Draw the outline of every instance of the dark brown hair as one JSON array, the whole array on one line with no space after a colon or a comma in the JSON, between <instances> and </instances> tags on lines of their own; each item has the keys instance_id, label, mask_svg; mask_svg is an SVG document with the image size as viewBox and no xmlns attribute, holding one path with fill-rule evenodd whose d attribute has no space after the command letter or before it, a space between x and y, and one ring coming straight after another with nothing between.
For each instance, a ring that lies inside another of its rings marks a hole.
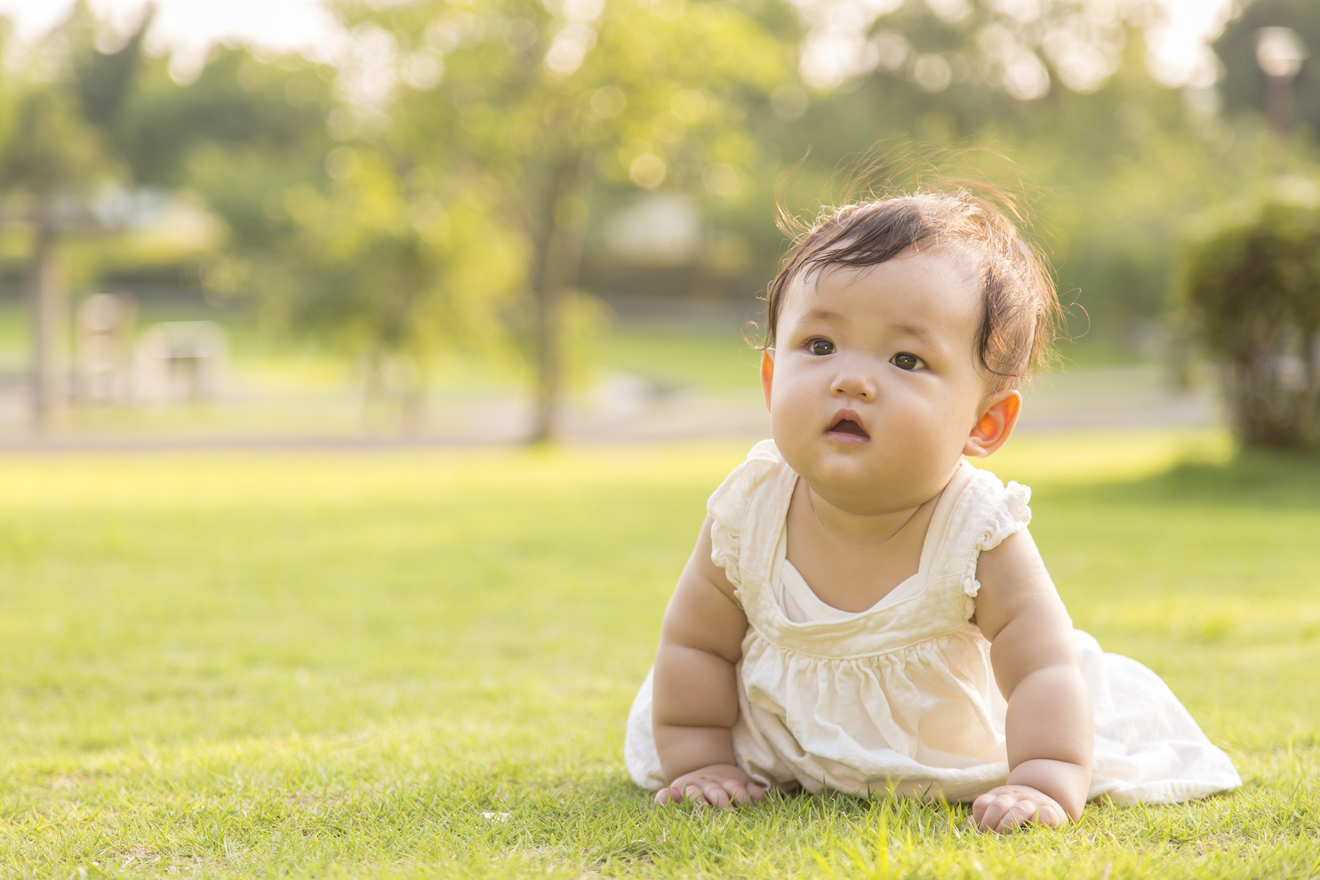
<instances>
[{"instance_id":1,"label":"dark brown hair","mask_svg":"<svg viewBox=\"0 0 1320 880\"><path fill-rule=\"evenodd\" d=\"M864 201L828 211L813 225L798 236L780 271L767 289L766 348L775 346L777 322L789 287L795 279L833 267L862 267L878 265L910 251L939 248L973 261L985 307L975 341L980 362L995 377L994 390L1013 387L1051 358L1062 314L1055 287L1042 256L1023 238L1005 212L1016 214L1010 201L1003 210L990 201L961 188L951 192L919 191L911 195Z\"/></svg>"}]
</instances>

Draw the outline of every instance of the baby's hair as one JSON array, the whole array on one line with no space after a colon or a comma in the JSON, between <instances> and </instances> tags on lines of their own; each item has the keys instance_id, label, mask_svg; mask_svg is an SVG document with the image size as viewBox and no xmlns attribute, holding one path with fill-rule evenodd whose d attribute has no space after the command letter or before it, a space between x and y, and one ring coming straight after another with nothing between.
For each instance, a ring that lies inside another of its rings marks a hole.
<instances>
[{"instance_id":1,"label":"baby's hair","mask_svg":"<svg viewBox=\"0 0 1320 880\"><path fill-rule=\"evenodd\" d=\"M865 267L878 265L908 252L939 248L974 260L984 307L976 338L977 353L985 369L995 377L994 390L1012 388L1052 358L1062 314L1055 287L1043 258L1020 234L1005 210L1019 217L1011 201L1001 197L1006 209L961 187L949 192L919 190L909 195L868 200L828 210L813 225L798 235L781 269L767 289L765 347L775 346L777 323L788 289L796 279L833 267Z\"/></svg>"}]
</instances>

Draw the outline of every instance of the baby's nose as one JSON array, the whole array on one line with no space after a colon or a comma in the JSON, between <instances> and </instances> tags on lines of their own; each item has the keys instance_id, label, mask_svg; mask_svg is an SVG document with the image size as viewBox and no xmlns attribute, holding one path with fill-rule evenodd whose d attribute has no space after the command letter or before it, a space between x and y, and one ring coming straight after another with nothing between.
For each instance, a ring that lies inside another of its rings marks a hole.
<instances>
[{"instance_id":1,"label":"baby's nose","mask_svg":"<svg viewBox=\"0 0 1320 880\"><path fill-rule=\"evenodd\" d=\"M860 371L847 371L839 374L834 383L834 394L855 397L866 400L870 400L874 398L876 390L874 381L866 374Z\"/></svg>"}]
</instances>

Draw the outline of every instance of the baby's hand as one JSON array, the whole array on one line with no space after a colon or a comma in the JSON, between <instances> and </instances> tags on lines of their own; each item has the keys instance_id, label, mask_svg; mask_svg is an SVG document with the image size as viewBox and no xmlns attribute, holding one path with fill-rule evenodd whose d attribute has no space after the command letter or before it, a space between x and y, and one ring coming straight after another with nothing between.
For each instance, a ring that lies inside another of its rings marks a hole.
<instances>
[{"instance_id":1,"label":"baby's hand","mask_svg":"<svg viewBox=\"0 0 1320 880\"><path fill-rule=\"evenodd\" d=\"M736 766L728 764L719 764L705 767L679 777L656 794L655 803L659 805L682 802L686 796L692 798L698 802L723 807L741 806L763 800L767 794L764 789L752 781L750 776Z\"/></svg>"},{"instance_id":2,"label":"baby's hand","mask_svg":"<svg viewBox=\"0 0 1320 880\"><path fill-rule=\"evenodd\" d=\"M977 798L972 804L972 820L982 832L988 830L1003 834L1010 833L1023 824L1035 822L1048 827L1058 827L1067 823L1069 817L1058 802L1036 789L1028 786L1011 784L997 787Z\"/></svg>"}]
</instances>

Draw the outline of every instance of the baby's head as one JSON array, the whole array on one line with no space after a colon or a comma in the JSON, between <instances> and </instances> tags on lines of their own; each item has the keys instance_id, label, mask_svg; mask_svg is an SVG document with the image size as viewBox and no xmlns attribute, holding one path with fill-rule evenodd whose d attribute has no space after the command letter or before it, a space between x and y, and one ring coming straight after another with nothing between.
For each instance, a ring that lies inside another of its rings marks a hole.
<instances>
[{"instance_id":1,"label":"baby's head","mask_svg":"<svg viewBox=\"0 0 1320 880\"><path fill-rule=\"evenodd\" d=\"M1060 310L1047 271L1004 214L985 202L961 191L951 194L927 193L850 205L833 212L803 236L769 289L767 335L760 371L778 452L816 494L838 507L869 514L913 508L941 492L963 456L984 457L999 449L1012 433L1022 401L1016 387L1047 355Z\"/></svg>"},{"instance_id":2,"label":"baby's head","mask_svg":"<svg viewBox=\"0 0 1320 880\"><path fill-rule=\"evenodd\" d=\"M792 284L807 275L842 267L858 269L877 265L913 251L936 251L963 267L976 280L983 306L974 344L990 390L1016 388L1025 377L1050 359L1062 313L1051 277L1032 246L1022 238L1011 220L996 206L963 190L950 193L920 191L912 195L851 204L831 212L801 235L767 292L766 348L774 348L779 317Z\"/></svg>"}]
</instances>

